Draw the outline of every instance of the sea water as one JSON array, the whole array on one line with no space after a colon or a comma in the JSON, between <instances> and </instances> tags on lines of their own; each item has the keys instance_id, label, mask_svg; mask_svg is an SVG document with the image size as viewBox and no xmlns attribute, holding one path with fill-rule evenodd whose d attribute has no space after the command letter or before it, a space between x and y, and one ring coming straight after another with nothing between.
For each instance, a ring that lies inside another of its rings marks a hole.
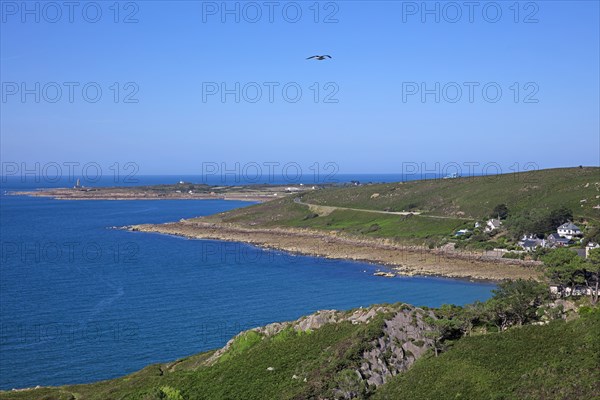
<instances>
[{"instance_id":1,"label":"sea water","mask_svg":"<svg viewBox=\"0 0 600 400\"><path fill-rule=\"evenodd\" d=\"M321 309L345 309L385 302L405 302L417 305L438 306L444 303L463 304L490 297L494 284L428 277L399 277L390 279L372 276L379 266L364 263L300 256L238 243L187 239L157 234L117 230L110 227L144 223L159 223L221 212L251 204L237 201L209 200L71 201L4 195L0 196L1 245L0 288L0 389L89 382L116 377L138 370L149 364L168 361L222 346L234 335L243 330L277 321L292 320Z\"/></svg>"}]
</instances>

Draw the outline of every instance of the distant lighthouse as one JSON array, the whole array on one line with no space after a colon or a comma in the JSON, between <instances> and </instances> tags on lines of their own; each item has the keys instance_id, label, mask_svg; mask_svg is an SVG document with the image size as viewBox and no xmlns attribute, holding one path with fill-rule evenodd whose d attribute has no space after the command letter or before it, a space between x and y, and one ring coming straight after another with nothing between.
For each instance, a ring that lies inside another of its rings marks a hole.
<instances>
[{"instance_id":1,"label":"distant lighthouse","mask_svg":"<svg viewBox=\"0 0 600 400\"><path fill-rule=\"evenodd\" d=\"M74 187L76 189L81 188L80 181L80 179L78 178Z\"/></svg>"}]
</instances>

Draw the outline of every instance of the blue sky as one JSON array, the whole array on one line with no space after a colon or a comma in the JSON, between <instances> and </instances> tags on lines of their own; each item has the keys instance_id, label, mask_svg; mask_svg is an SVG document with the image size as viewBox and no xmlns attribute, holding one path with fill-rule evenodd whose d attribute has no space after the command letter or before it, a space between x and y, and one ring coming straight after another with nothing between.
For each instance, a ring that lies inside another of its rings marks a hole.
<instances>
[{"instance_id":1,"label":"blue sky","mask_svg":"<svg viewBox=\"0 0 600 400\"><path fill-rule=\"evenodd\" d=\"M414 162L434 168L435 163L497 162L508 172L509 165L533 163L541 168L600 164L599 88L600 16L598 1L547 1L518 3L519 15L515 15L514 2L477 2L471 24L465 3L428 2L428 8L440 7L439 23L433 14L422 14L422 2L364 1L319 2L316 17L314 2L276 2L271 24L265 2L227 2L229 8L239 7L239 23L233 14L221 15L224 2L162 1L120 2L118 17L111 2L80 2L69 23L68 9L62 8L60 17L43 3L29 2L27 6L39 14L23 14L21 2L2 2L0 49L2 96L0 157L4 163L95 162L103 166L135 161L141 174L199 174L202 163L296 162L306 168L315 163L336 162L340 173L400 173L403 163ZM91 82L102 90L102 97L94 104L83 96L82 87ZM233 95L208 94L205 90L225 87L234 91L239 82L239 103ZM308 61L304 58L316 54L331 54L331 61ZM259 6L263 15L254 24L249 20L255 16L254 4ZM38 103L33 93L22 97L23 84L41 97ZM68 83L75 84L73 101L68 101ZM452 23L457 3L462 16ZM297 87L303 91L298 101L292 102ZM473 102L465 82L473 82ZM303 14L292 24L298 5ZM434 91L421 98L422 86ZM269 101L268 84L273 86L273 102ZM97 7L103 14L92 24ZM130 13L137 22L123 23ZM497 4L502 14L494 23ZM120 89L115 103L115 81ZM500 98L495 96L496 87L502 90ZM285 99L282 87L291 90ZM62 87L60 98L54 88Z\"/></svg>"}]
</instances>

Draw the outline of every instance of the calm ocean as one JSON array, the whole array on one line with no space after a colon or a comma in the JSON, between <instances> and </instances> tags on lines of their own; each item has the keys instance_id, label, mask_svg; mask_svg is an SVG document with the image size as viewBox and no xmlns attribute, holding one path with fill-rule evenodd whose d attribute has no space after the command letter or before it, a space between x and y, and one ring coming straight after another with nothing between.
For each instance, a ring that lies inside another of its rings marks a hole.
<instances>
[{"instance_id":1,"label":"calm ocean","mask_svg":"<svg viewBox=\"0 0 600 400\"><path fill-rule=\"evenodd\" d=\"M380 278L371 276L378 266L354 262L326 260L259 249L241 244L187 239L115 230L108 227L150 222L158 223L211 214L245 206L250 203L214 200L120 201L64 201L3 195L5 190L50 186L42 183L11 184L4 182L0 196L1 244L0 291L0 389L88 382L115 377L135 371L149 364L168 361L224 345L230 337L242 330L276 321L291 320L320 309L346 309L375 303L404 301L418 305L437 306L444 303L462 304L488 298L495 285L436 278ZM148 178L138 184L171 182L170 178Z\"/></svg>"}]
</instances>

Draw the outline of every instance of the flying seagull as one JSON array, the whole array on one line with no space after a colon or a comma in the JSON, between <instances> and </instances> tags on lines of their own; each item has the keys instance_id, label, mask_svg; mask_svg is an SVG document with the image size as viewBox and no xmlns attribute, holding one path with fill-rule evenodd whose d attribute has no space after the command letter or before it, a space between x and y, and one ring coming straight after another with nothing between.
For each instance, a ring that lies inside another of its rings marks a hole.
<instances>
[{"instance_id":1,"label":"flying seagull","mask_svg":"<svg viewBox=\"0 0 600 400\"><path fill-rule=\"evenodd\" d=\"M326 58L330 59L333 58L329 55L313 55L315 56L308 57L307 60L311 59L315 59L320 61L321 60L325 60Z\"/></svg>"}]
</instances>

